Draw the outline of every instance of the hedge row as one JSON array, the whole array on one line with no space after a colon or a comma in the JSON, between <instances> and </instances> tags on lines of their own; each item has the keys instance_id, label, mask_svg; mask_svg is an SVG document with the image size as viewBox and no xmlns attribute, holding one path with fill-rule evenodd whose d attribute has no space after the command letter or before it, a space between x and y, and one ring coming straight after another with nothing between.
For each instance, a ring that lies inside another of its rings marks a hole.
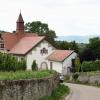
<instances>
[{"instance_id":1,"label":"hedge row","mask_svg":"<svg viewBox=\"0 0 100 100\"><path fill-rule=\"evenodd\" d=\"M25 59L21 60L18 60L15 56L9 55L11 54L0 53L0 71L11 71L24 70L26 69L26 63Z\"/></svg>"},{"instance_id":2,"label":"hedge row","mask_svg":"<svg viewBox=\"0 0 100 100\"><path fill-rule=\"evenodd\" d=\"M100 71L100 60L95 60L97 61L84 61L81 66L81 70L84 72L93 71Z\"/></svg>"}]
</instances>

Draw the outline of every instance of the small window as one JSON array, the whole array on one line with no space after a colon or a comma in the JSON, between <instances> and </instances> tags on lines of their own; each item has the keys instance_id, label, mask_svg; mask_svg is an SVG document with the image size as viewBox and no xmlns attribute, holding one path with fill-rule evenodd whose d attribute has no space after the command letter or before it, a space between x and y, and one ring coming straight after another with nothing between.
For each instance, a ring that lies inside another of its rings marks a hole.
<instances>
[{"instance_id":1,"label":"small window","mask_svg":"<svg viewBox=\"0 0 100 100\"><path fill-rule=\"evenodd\" d=\"M4 48L4 44L1 44L1 48Z\"/></svg>"},{"instance_id":2,"label":"small window","mask_svg":"<svg viewBox=\"0 0 100 100\"><path fill-rule=\"evenodd\" d=\"M45 48L44 48L40 50L40 53L43 54L47 54L48 52L49 51Z\"/></svg>"}]
</instances>

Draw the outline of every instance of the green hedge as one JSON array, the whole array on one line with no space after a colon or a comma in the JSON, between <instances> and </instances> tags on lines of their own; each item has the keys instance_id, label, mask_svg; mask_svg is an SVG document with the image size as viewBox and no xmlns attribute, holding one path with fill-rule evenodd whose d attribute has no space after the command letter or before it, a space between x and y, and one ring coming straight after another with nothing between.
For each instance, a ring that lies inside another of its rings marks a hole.
<instances>
[{"instance_id":1,"label":"green hedge","mask_svg":"<svg viewBox=\"0 0 100 100\"><path fill-rule=\"evenodd\" d=\"M95 60L97 61L84 61L81 66L81 70L84 72L95 71L100 71L100 60Z\"/></svg>"},{"instance_id":2,"label":"green hedge","mask_svg":"<svg viewBox=\"0 0 100 100\"><path fill-rule=\"evenodd\" d=\"M9 54L4 53L0 53L0 71L11 71L24 70L26 69L26 63L25 59L21 60L18 60L16 57Z\"/></svg>"}]
</instances>

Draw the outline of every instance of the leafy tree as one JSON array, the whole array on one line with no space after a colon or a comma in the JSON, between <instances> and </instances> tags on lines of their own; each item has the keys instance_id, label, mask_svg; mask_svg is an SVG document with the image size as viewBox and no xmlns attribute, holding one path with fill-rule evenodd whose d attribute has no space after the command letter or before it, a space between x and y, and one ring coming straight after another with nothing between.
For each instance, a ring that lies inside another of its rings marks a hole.
<instances>
[{"instance_id":1,"label":"leafy tree","mask_svg":"<svg viewBox=\"0 0 100 100\"><path fill-rule=\"evenodd\" d=\"M35 21L33 22L29 22L25 24L25 31L31 33L36 33L40 36L46 36L46 39L51 43L55 42L54 41L54 38L56 38L56 34L55 31L49 29L48 24L43 23L39 21Z\"/></svg>"},{"instance_id":2,"label":"leafy tree","mask_svg":"<svg viewBox=\"0 0 100 100\"><path fill-rule=\"evenodd\" d=\"M73 42L70 42L70 48L74 50L78 53L79 49L77 43L75 41L71 41Z\"/></svg>"},{"instance_id":3,"label":"leafy tree","mask_svg":"<svg viewBox=\"0 0 100 100\"><path fill-rule=\"evenodd\" d=\"M91 38L89 41L89 44L86 46L89 47L91 50L92 48L92 50L95 54L95 58L96 58L100 59L100 37L93 37L95 38Z\"/></svg>"},{"instance_id":4,"label":"leafy tree","mask_svg":"<svg viewBox=\"0 0 100 100\"><path fill-rule=\"evenodd\" d=\"M81 62L86 61L93 61L97 58L95 58L95 54L92 49L88 48L86 48L80 55Z\"/></svg>"},{"instance_id":5,"label":"leafy tree","mask_svg":"<svg viewBox=\"0 0 100 100\"><path fill-rule=\"evenodd\" d=\"M93 61L97 59L100 59L100 38L99 37L95 37L90 39L88 44L87 44L85 49L80 53L81 62L86 61Z\"/></svg>"},{"instance_id":6,"label":"leafy tree","mask_svg":"<svg viewBox=\"0 0 100 100\"><path fill-rule=\"evenodd\" d=\"M64 41L56 41L55 44L56 48L64 50L69 50L67 49L75 50L75 52L78 52L78 46L76 42L74 41L70 42Z\"/></svg>"}]
</instances>

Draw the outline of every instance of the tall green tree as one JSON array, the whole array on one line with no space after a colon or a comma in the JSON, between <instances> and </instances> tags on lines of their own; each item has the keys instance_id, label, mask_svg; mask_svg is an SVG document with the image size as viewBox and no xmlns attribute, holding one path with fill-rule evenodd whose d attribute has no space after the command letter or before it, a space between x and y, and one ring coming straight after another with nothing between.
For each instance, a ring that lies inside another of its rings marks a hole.
<instances>
[{"instance_id":1,"label":"tall green tree","mask_svg":"<svg viewBox=\"0 0 100 100\"><path fill-rule=\"evenodd\" d=\"M55 31L54 31L50 29L49 30L48 24L40 22L41 21L36 21L32 22L29 22L25 24L25 31L31 33L36 33L40 36L46 36L46 39L51 43L55 42L54 41L54 38L56 38L56 34Z\"/></svg>"},{"instance_id":2,"label":"tall green tree","mask_svg":"<svg viewBox=\"0 0 100 100\"><path fill-rule=\"evenodd\" d=\"M100 37L93 37L95 38L91 38L89 41L89 44L86 46L91 49L93 49L91 50L95 53L95 57L99 59L100 59Z\"/></svg>"},{"instance_id":3,"label":"tall green tree","mask_svg":"<svg viewBox=\"0 0 100 100\"><path fill-rule=\"evenodd\" d=\"M93 61L97 59L100 59L100 37L93 37L95 38L90 38L89 42L86 46L86 47L80 54L81 62L86 61Z\"/></svg>"},{"instance_id":4,"label":"tall green tree","mask_svg":"<svg viewBox=\"0 0 100 100\"><path fill-rule=\"evenodd\" d=\"M78 72L80 71L81 65L80 58L78 56L75 60L75 71Z\"/></svg>"}]
</instances>

